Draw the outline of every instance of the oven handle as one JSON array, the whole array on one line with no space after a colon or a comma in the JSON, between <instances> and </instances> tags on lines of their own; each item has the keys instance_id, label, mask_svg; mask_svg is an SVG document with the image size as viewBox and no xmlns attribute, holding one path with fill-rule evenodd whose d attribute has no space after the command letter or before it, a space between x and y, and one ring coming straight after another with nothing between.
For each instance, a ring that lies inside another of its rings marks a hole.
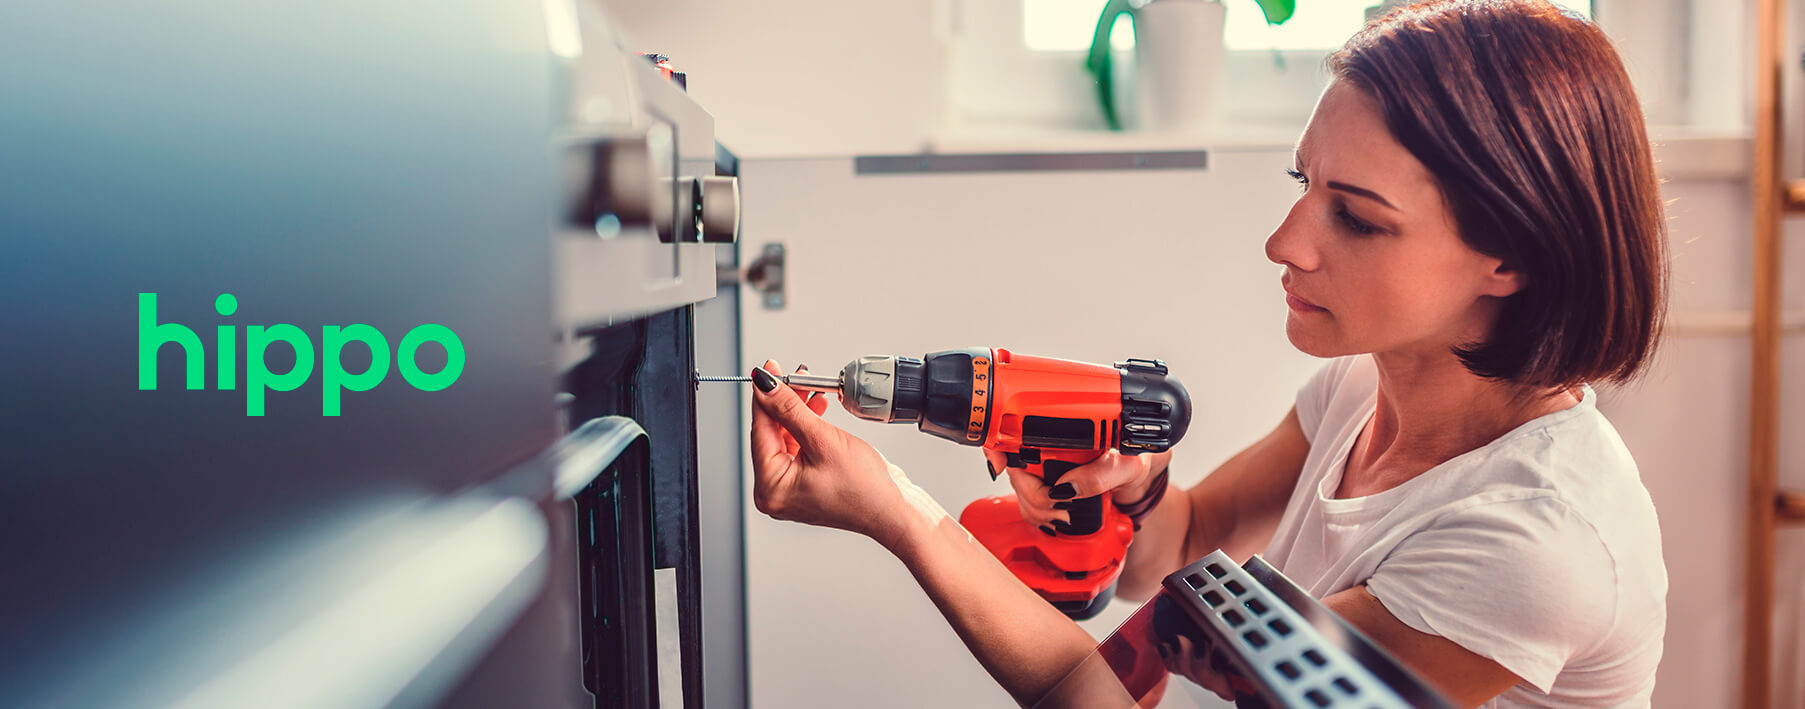
<instances>
[{"instance_id":1,"label":"oven handle","mask_svg":"<svg viewBox=\"0 0 1805 709\"><path fill-rule=\"evenodd\" d=\"M605 416L589 420L560 439L529 461L514 468L496 480L489 488L500 494L541 501L549 497L558 500L571 500L605 471L638 439L647 438L647 433L638 422L626 416Z\"/></svg>"},{"instance_id":2,"label":"oven handle","mask_svg":"<svg viewBox=\"0 0 1805 709\"><path fill-rule=\"evenodd\" d=\"M551 473L552 491L559 500L571 499L617 460L622 453L637 439L647 437L646 431L635 420L622 416L607 416L590 420L562 439L545 453Z\"/></svg>"},{"instance_id":3,"label":"oven handle","mask_svg":"<svg viewBox=\"0 0 1805 709\"><path fill-rule=\"evenodd\" d=\"M646 431L638 422L627 417L601 417L588 420L524 464L517 465L488 486L498 493L533 500L572 500L605 471L639 438L646 438Z\"/></svg>"}]
</instances>

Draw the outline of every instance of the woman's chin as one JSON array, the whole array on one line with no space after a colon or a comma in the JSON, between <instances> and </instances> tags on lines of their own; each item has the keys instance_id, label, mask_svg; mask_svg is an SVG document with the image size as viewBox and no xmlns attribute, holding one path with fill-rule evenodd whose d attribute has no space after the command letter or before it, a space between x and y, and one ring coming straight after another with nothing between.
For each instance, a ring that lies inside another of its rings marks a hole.
<instances>
[{"instance_id":1,"label":"woman's chin","mask_svg":"<svg viewBox=\"0 0 1805 709\"><path fill-rule=\"evenodd\" d=\"M1327 337L1320 327L1300 321L1299 317L1294 313L1288 316L1286 324L1286 333L1289 341L1298 350L1313 357L1324 358L1337 357L1347 353L1331 337Z\"/></svg>"}]
</instances>

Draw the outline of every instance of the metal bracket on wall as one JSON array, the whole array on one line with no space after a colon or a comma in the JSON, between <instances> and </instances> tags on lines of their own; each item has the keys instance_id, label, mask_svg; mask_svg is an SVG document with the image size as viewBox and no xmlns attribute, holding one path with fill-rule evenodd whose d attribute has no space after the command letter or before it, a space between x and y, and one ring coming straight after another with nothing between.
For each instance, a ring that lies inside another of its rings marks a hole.
<instances>
[{"instance_id":1,"label":"metal bracket on wall","mask_svg":"<svg viewBox=\"0 0 1805 709\"><path fill-rule=\"evenodd\" d=\"M717 284L723 286L741 284L747 285L760 294L763 307L768 310L782 310L786 307L785 278L786 248L780 241L764 244L759 254L742 272L730 266L719 267L717 274Z\"/></svg>"}]
</instances>

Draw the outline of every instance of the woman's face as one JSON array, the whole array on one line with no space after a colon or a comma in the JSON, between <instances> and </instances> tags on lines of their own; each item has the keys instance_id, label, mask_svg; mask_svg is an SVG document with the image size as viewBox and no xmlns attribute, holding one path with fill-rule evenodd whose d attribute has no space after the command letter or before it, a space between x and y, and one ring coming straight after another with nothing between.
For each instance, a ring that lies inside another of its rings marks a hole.
<instances>
[{"instance_id":1,"label":"woman's face","mask_svg":"<svg viewBox=\"0 0 1805 709\"><path fill-rule=\"evenodd\" d=\"M1459 238L1453 216L1430 172L1390 134L1376 100L1358 87L1338 79L1323 94L1298 145L1294 170L1304 192L1266 243L1267 258L1285 267L1282 277L1288 306L1287 335L1295 347L1320 358L1372 352L1409 352L1444 357L1452 346L1484 341L1503 298L1524 286L1520 274L1503 268L1500 260L1474 251Z\"/></svg>"}]
</instances>

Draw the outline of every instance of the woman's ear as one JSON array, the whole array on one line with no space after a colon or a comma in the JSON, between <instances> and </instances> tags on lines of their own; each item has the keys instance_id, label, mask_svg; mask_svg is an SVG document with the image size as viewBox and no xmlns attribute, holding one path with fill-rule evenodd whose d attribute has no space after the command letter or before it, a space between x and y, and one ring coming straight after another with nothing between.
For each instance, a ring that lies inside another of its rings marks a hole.
<instances>
[{"instance_id":1,"label":"woman's ear","mask_svg":"<svg viewBox=\"0 0 1805 709\"><path fill-rule=\"evenodd\" d=\"M1527 285L1527 276L1522 272L1509 267L1501 260L1491 260L1489 272L1485 278L1482 294L1501 298L1513 295L1522 290Z\"/></svg>"}]
</instances>

